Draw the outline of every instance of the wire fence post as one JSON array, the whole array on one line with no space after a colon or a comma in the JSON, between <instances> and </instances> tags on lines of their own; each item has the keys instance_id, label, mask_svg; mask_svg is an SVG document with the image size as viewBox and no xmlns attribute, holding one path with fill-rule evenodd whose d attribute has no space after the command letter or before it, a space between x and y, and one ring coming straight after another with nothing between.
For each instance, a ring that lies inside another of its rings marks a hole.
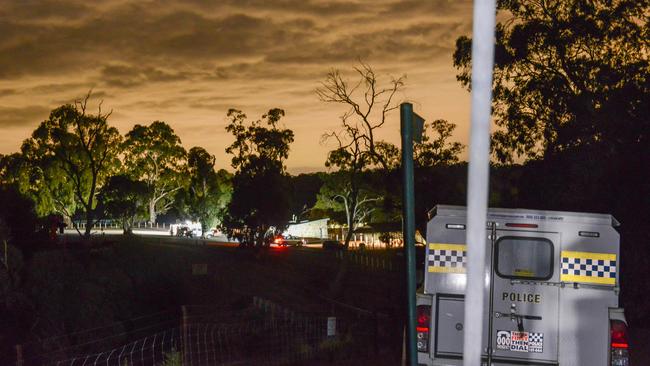
<instances>
[{"instance_id":1,"label":"wire fence post","mask_svg":"<svg viewBox=\"0 0 650 366\"><path fill-rule=\"evenodd\" d=\"M140 361L141 359L142 364L144 364L144 351L145 347L148 337L145 337L145 338L142 345L140 352L141 357Z\"/></svg>"},{"instance_id":2,"label":"wire fence post","mask_svg":"<svg viewBox=\"0 0 650 366\"><path fill-rule=\"evenodd\" d=\"M23 366L24 364L23 352L23 348L21 344L19 344L15 346L16 354L16 366Z\"/></svg>"},{"instance_id":3,"label":"wire fence post","mask_svg":"<svg viewBox=\"0 0 650 366\"><path fill-rule=\"evenodd\" d=\"M182 357L184 365L188 365L188 345L187 340L188 342L187 316L188 318L187 312L187 308L184 304L181 308L182 312L182 322L181 326L182 336Z\"/></svg>"}]
</instances>

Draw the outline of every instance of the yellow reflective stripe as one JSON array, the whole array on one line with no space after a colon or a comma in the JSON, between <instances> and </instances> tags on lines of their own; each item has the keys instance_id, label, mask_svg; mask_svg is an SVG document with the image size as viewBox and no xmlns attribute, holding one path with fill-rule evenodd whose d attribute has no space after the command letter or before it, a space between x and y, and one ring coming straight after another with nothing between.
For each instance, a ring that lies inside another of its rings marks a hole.
<instances>
[{"instance_id":1,"label":"yellow reflective stripe","mask_svg":"<svg viewBox=\"0 0 650 366\"><path fill-rule=\"evenodd\" d=\"M612 285L616 284L616 278L610 278L591 276L582 276L574 275L562 274L560 278L561 282L575 282L590 283L594 283Z\"/></svg>"},{"instance_id":2,"label":"yellow reflective stripe","mask_svg":"<svg viewBox=\"0 0 650 366\"><path fill-rule=\"evenodd\" d=\"M575 258L587 259L604 260L616 260L616 254L602 253L583 252L571 251L562 251L561 253L562 257Z\"/></svg>"},{"instance_id":3,"label":"yellow reflective stripe","mask_svg":"<svg viewBox=\"0 0 650 366\"><path fill-rule=\"evenodd\" d=\"M461 267L446 267L428 266L428 272L443 273L466 273L466 272L465 268Z\"/></svg>"},{"instance_id":4,"label":"yellow reflective stripe","mask_svg":"<svg viewBox=\"0 0 650 366\"><path fill-rule=\"evenodd\" d=\"M462 244L453 244L433 243L429 243L429 249L432 250L449 250L466 251L466 245Z\"/></svg>"}]
</instances>

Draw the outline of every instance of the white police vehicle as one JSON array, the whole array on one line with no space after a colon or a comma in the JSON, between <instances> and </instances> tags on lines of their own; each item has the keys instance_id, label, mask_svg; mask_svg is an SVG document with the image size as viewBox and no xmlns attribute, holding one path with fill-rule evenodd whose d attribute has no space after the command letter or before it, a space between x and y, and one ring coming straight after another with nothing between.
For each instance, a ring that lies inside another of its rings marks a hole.
<instances>
[{"instance_id":1,"label":"white police vehicle","mask_svg":"<svg viewBox=\"0 0 650 366\"><path fill-rule=\"evenodd\" d=\"M485 234L487 238L485 285L487 304L484 310L483 337L475 341L482 343L484 365L560 365L565 366L608 365L625 366L629 364L627 330L623 309L619 308L619 279L620 267L619 234L615 229L619 224L611 215L518 209L489 209ZM464 295L466 283L466 207L437 205L429 214L424 284L417 296L417 333L418 363L422 365L462 365L464 317Z\"/></svg>"}]
</instances>

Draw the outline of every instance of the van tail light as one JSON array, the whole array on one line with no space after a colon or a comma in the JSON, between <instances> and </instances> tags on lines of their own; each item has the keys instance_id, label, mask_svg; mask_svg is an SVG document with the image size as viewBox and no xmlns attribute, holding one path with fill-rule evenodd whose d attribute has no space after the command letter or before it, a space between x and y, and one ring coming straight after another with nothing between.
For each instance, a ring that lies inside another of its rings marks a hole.
<instances>
[{"instance_id":1,"label":"van tail light","mask_svg":"<svg viewBox=\"0 0 650 366\"><path fill-rule=\"evenodd\" d=\"M417 321L416 331L417 335L417 352L428 352L429 341L430 337L431 311L431 306L425 305L420 305L416 307Z\"/></svg>"},{"instance_id":2,"label":"van tail light","mask_svg":"<svg viewBox=\"0 0 650 366\"><path fill-rule=\"evenodd\" d=\"M610 337L611 359L611 366L629 366L628 343L628 335L626 323L620 320L612 320L610 322Z\"/></svg>"}]
</instances>

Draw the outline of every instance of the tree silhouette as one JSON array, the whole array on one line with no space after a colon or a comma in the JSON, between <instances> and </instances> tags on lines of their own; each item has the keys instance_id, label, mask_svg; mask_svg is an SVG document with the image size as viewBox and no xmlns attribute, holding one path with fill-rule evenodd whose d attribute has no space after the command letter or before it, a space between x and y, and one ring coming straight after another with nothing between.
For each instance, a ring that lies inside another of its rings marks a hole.
<instances>
[{"instance_id":1,"label":"tree silhouette","mask_svg":"<svg viewBox=\"0 0 650 366\"><path fill-rule=\"evenodd\" d=\"M316 89L316 93L322 102L342 104L349 109L341 116L341 123L342 129L341 133L332 132L326 137L339 139L339 149L347 144L341 143L341 139L347 137L352 144L358 145L358 149L372 159L364 158L365 163L375 162L385 169L389 169L388 162L384 161L383 157L377 150L376 131L384 125L388 114L399 107L399 102L395 101L396 94L400 92L404 85L405 76L393 78L384 86L370 66L360 61L360 65L354 68L358 80L352 81L345 78L338 69L329 72L320 87Z\"/></svg>"},{"instance_id":2,"label":"tree silhouette","mask_svg":"<svg viewBox=\"0 0 650 366\"><path fill-rule=\"evenodd\" d=\"M465 147L462 143L449 141L457 125L442 119L438 119L430 123L425 122L422 139L420 143L414 144L414 162L416 167L420 168L451 165L459 162L459 155ZM398 147L388 142L380 141L375 144L376 152L390 169L397 169L401 164L401 152Z\"/></svg>"},{"instance_id":3,"label":"tree silhouette","mask_svg":"<svg viewBox=\"0 0 650 366\"><path fill-rule=\"evenodd\" d=\"M331 191L336 188L329 184L321 195L321 206L336 206L336 201L345 205L346 218L348 229L344 244L347 248L360 219L356 215L363 215L369 208L364 206L381 199L381 197L360 197L363 171L378 166L387 171L396 165L392 155L394 151L390 144L376 140L376 131L385 124L388 114L399 107L399 103L395 101L396 94L402 89L404 77L392 78L385 86L381 83L373 69L361 61L359 66L354 68L358 80L350 81L343 77L339 70L330 71L321 86L315 91L322 102L342 104L349 109L341 116L341 130L323 134L322 142L334 140L338 146L329 153L325 165L329 168L334 168L344 176L346 180L337 180L339 192Z\"/></svg>"},{"instance_id":4,"label":"tree silhouette","mask_svg":"<svg viewBox=\"0 0 650 366\"><path fill-rule=\"evenodd\" d=\"M448 166L459 162L458 156L465 147L462 143L449 141L456 126L456 125L440 118L430 123L425 123L424 131L421 143L414 144L414 158L416 167L425 167Z\"/></svg>"},{"instance_id":5,"label":"tree silhouette","mask_svg":"<svg viewBox=\"0 0 650 366\"><path fill-rule=\"evenodd\" d=\"M506 20L497 24L493 93L493 106L497 130L493 135L493 149L499 161L512 161L515 157L533 158L590 145L598 145L603 152L614 153L629 150L630 145L647 146L650 121L647 117L649 94L648 40L650 36L647 24L649 2L636 0L554 1L499 0L499 10L506 14ZM456 79L469 88L471 77L471 39L464 36L457 40L453 61L459 72Z\"/></svg>"},{"instance_id":6,"label":"tree silhouette","mask_svg":"<svg viewBox=\"0 0 650 366\"><path fill-rule=\"evenodd\" d=\"M232 155L232 165L236 170L233 180L233 193L224 218L223 226L230 237L237 238L243 246L263 246L265 234L270 230L282 231L289 221L291 192L284 162L288 157L290 143L294 140L293 132L289 129L279 127L279 121L284 114L283 109L272 109L259 120L247 123L245 114L238 110L232 109L227 112L231 122L226 128L236 139L225 151Z\"/></svg>"}]
</instances>

